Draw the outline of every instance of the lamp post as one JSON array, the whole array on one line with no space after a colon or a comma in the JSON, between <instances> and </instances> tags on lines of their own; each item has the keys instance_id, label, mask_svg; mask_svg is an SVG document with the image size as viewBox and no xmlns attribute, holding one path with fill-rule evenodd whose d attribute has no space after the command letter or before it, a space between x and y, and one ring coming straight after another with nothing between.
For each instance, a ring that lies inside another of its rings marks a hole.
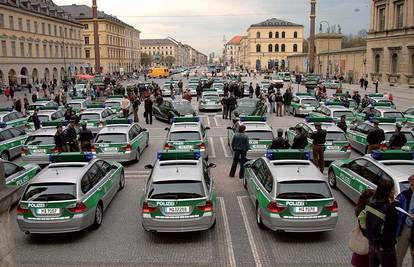
<instances>
[{"instance_id":1,"label":"lamp post","mask_svg":"<svg viewBox=\"0 0 414 267\"><path fill-rule=\"evenodd\" d=\"M327 24L328 28L327 27L328 41L328 46L327 63L326 76L327 80L329 78L330 70L330 24L325 20L324 20L320 22L320 31L322 31L322 23L323 23Z\"/></svg>"},{"instance_id":2,"label":"lamp post","mask_svg":"<svg viewBox=\"0 0 414 267\"><path fill-rule=\"evenodd\" d=\"M312 0L310 1L311 5L310 24L310 29L309 48L309 72L312 73L314 72L315 62L315 29L316 9L316 0Z\"/></svg>"},{"instance_id":3,"label":"lamp post","mask_svg":"<svg viewBox=\"0 0 414 267\"><path fill-rule=\"evenodd\" d=\"M100 55L99 36L99 28L97 10L97 0L92 0L93 18L94 36L94 40L95 60L95 72L97 73L101 73L100 59Z\"/></svg>"}]
</instances>

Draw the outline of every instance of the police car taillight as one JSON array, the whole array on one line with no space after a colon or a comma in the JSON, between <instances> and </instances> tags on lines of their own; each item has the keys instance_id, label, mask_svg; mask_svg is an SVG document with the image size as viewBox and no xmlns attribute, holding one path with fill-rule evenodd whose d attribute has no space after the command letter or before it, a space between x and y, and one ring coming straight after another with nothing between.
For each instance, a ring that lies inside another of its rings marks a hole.
<instances>
[{"instance_id":1,"label":"police car taillight","mask_svg":"<svg viewBox=\"0 0 414 267\"><path fill-rule=\"evenodd\" d=\"M91 152L96 152L96 150L97 150L95 145L94 145L92 146L91 147Z\"/></svg>"},{"instance_id":2,"label":"police car taillight","mask_svg":"<svg viewBox=\"0 0 414 267\"><path fill-rule=\"evenodd\" d=\"M155 211L156 209L156 207L150 207L147 202L145 202L143 203L142 212L145 213L151 213Z\"/></svg>"},{"instance_id":3,"label":"police car taillight","mask_svg":"<svg viewBox=\"0 0 414 267\"><path fill-rule=\"evenodd\" d=\"M52 149L51 148L51 152L54 153L59 153L59 149L55 147Z\"/></svg>"},{"instance_id":4,"label":"police car taillight","mask_svg":"<svg viewBox=\"0 0 414 267\"><path fill-rule=\"evenodd\" d=\"M29 210L25 208L24 208L19 204L18 204L16 209L16 213L19 215L25 214L29 212Z\"/></svg>"},{"instance_id":5,"label":"police car taillight","mask_svg":"<svg viewBox=\"0 0 414 267\"><path fill-rule=\"evenodd\" d=\"M171 145L167 143L164 145L164 150L167 150L175 148Z\"/></svg>"},{"instance_id":6,"label":"police car taillight","mask_svg":"<svg viewBox=\"0 0 414 267\"><path fill-rule=\"evenodd\" d=\"M197 146L199 146L199 150L205 150L206 148L205 144L203 143L202 143Z\"/></svg>"},{"instance_id":7,"label":"police car taillight","mask_svg":"<svg viewBox=\"0 0 414 267\"><path fill-rule=\"evenodd\" d=\"M78 202L75 207L67 208L71 213L82 213L86 211L87 209L87 208L82 202Z\"/></svg>"},{"instance_id":8,"label":"police car taillight","mask_svg":"<svg viewBox=\"0 0 414 267\"><path fill-rule=\"evenodd\" d=\"M99 127L103 127L103 121L101 119L99 122Z\"/></svg>"},{"instance_id":9,"label":"police car taillight","mask_svg":"<svg viewBox=\"0 0 414 267\"><path fill-rule=\"evenodd\" d=\"M278 206L278 203L275 201L273 201L269 203L267 207L268 211L272 213L278 213L283 212L285 208L283 207Z\"/></svg>"},{"instance_id":10,"label":"police car taillight","mask_svg":"<svg viewBox=\"0 0 414 267\"><path fill-rule=\"evenodd\" d=\"M382 143L381 145L380 143L380 150L385 150L389 148L387 144L386 143Z\"/></svg>"},{"instance_id":11,"label":"police car taillight","mask_svg":"<svg viewBox=\"0 0 414 267\"><path fill-rule=\"evenodd\" d=\"M332 205L328 206L325 207L326 210L332 212L337 212L338 210L338 206L337 201L333 201Z\"/></svg>"},{"instance_id":12,"label":"police car taillight","mask_svg":"<svg viewBox=\"0 0 414 267\"><path fill-rule=\"evenodd\" d=\"M132 149L132 148L131 144L128 144L122 148L126 151L131 151Z\"/></svg>"},{"instance_id":13,"label":"police car taillight","mask_svg":"<svg viewBox=\"0 0 414 267\"><path fill-rule=\"evenodd\" d=\"M352 148L353 147L349 144L343 147L345 148L343 149L347 150L351 150Z\"/></svg>"},{"instance_id":14,"label":"police car taillight","mask_svg":"<svg viewBox=\"0 0 414 267\"><path fill-rule=\"evenodd\" d=\"M201 211L205 212L209 212L213 210L213 203L210 201L205 201L207 202L203 205L200 205L196 207Z\"/></svg>"},{"instance_id":15,"label":"police car taillight","mask_svg":"<svg viewBox=\"0 0 414 267\"><path fill-rule=\"evenodd\" d=\"M26 149L22 147L21 150L21 155L24 156L27 154L27 150Z\"/></svg>"}]
</instances>

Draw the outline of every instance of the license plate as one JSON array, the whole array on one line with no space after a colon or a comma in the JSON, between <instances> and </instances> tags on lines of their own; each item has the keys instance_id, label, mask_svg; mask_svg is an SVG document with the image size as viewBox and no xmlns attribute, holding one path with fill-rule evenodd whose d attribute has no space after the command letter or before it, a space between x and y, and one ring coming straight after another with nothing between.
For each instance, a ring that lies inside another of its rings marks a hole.
<instances>
[{"instance_id":1,"label":"license plate","mask_svg":"<svg viewBox=\"0 0 414 267\"><path fill-rule=\"evenodd\" d=\"M56 215L60 214L60 209L58 208L44 208L40 209L36 209L36 214L41 215Z\"/></svg>"},{"instance_id":2,"label":"license plate","mask_svg":"<svg viewBox=\"0 0 414 267\"><path fill-rule=\"evenodd\" d=\"M190 212L190 207L188 206L183 206L181 207L167 207L164 209L165 213L178 214L186 213Z\"/></svg>"},{"instance_id":3,"label":"license plate","mask_svg":"<svg viewBox=\"0 0 414 267\"><path fill-rule=\"evenodd\" d=\"M44 149L34 149L33 148L32 153L38 154L42 154L46 153L46 150Z\"/></svg>"},{"instance_id":4,"label":"license plate","mask_svg":"<svg viewBox=\"0 0 414 267\"><path fill-rule=\"evenodd\" d=\"M191 145L182 145L178 146L178 149L181 150L186 150L191 149L194 147Z\"/></svg>"},{"instance_id":5,"label":"license plate","mask_svg":"<svg viewBox=\"0 0 414 267\"><path fill-rule=\"evenodd\" d=\"M92 123L87 123L87 127L93 127L96 126Z\"/></svg>"},{"instance_id":6,"label":"license plate","mask_svg":"<svg viewBox=\"0 0 414 267\"><path fill-rule=\"evenodd\" d=\"M326 148L329 150L339 150L342 148L339 146L327 146Z\"/></svg>"},{"instance_id":7,"label":"license plate","mask_svg":"<svg viewBox=\"0 0 414 267\"><path fill-rule=\"evenodd\" d=\"M265 145L254 145L253 148L256 149L265 149L268 147Z\"/></svg>"},{"instance_id":8,"label":"license plate","mask_svg":"<svg viewBox=\"0 0 414 267\"><path fill-rule=\"evenodd\" d=\"M318 208L316 207L295 207L295 212L298 213L316 213L318 210Z\"/></svg>"},{"instance_id":9,"label":"license plate","mask_svg":"<svg viewBox=\"0 0 414 267\"><path fill-rule=\"evenodd\" d=\"M102 149L106 152L113 152L118 151L118 148L116 147L106 147Z\"/></svg>"}]
</instances>

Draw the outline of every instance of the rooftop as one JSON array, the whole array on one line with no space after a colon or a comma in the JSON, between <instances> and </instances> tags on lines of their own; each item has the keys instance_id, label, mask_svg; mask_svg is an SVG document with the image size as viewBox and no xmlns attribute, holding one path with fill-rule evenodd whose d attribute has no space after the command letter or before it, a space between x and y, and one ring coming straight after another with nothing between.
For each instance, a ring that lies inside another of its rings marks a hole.
<instances>
[{"instance_id":1,"label":"rooftop","mask_svg":"<svg viewBox=\"0 0 414 267\"><path fill-rule=\"evenodd\" d=\"M282 20L276 18L273 18L269 19L259 23L253 24L249 27L257 27L274 26L304 26L299 24L298 24Z\"/></svg>"},{"instance_id":2,"label":"rooftop","mask_svg":"<svg viewBox=\"0 0 414 267\"><path fill-rule=\"evenodd\" d=\"M171 40L167 38L163 38L165 39L141 39L140 42L141 46L159 45L175 45L175 43Z\"/></svg>"},{"instance_id":3,"label":"rooftop","mask_svg":"<svg viewBox=\"0 0 414 267\"><path fill-rule=\"evenodd\" d=\"M235 36L230 40L227 42L227 45L236 45L240 44L242 37L243 36L237 36L239 35Z\"/></svg>"}]
</instances>

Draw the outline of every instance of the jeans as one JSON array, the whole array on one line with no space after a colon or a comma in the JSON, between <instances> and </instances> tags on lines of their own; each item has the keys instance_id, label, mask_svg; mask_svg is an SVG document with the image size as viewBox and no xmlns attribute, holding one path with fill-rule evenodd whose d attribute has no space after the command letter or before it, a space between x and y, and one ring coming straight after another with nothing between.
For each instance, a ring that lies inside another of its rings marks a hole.
<instances>
[{"instance_id":1,"label":"jeans","mask_svg":"<svg viewBox=\"0 0 414 267\"><path fill-rule=\"evenodd\" d=\"M312 149L313 155L313 161L315 165L319 168L321 173L323 173L324 169L324 145L313 145Z\"/></svg>"},{"instance_id":2,"label":"jeans","mask_svg":"<svg viewBox=\"0 0 414 267\"><path fill-rule=\"evenodd\" d=\"M233 161L232 166L230 172L230 177L234 177L237 167L237 166L240 162L240 167L239 178L242 179L244 178L244 165L247 161L246 156L247 152L245 151L234 151L233 157Z\"/></svg>"},{"instance_id":3,"label":"jeans","mask_svg":"<svg viewBox=\"0 0 414 267\"><path fill-rule=\"evenodd\" d=\"M404 224L401 234L397 239L396 251L397 255L397 266L400 267L402 266L405 255L406 257L407 251L410 247L411 230L408 226ZM409 251L409 255L411 256L411 266L414 266L414 257L410 255L412 254L411 253L412 247Z\"/></svg>"},{"instance_id":4,"label":"jeans","mask_svg":"<svg viewBox=\"0 0 414 267\"><path fill-rule=\"evenodd\" d=\"M146 111L145 110L144 115L146 121L146 124L152 124L152 111Z\"/></svg>"},{"instance_id":5,"label":"jeans","mask_svg":"<svg viewBox=\"0 0 414 267\"><path fill-rule=\"evenodd\" d=\"M385 248L370 245L369 248L369 267L380 267L378 266L387 267L397 267L396 251L394 246Z\"/></svg>"},{"instance_id":6,"label":"jeans","mask_svg":"<svg viewBox=\"0 0 414 267\"><path fill-rule=\"evenodd\" d=\"M223 105L222 116L223 119L228 119L228 107L227 105Z\"/></svg>"}]
</instances>

